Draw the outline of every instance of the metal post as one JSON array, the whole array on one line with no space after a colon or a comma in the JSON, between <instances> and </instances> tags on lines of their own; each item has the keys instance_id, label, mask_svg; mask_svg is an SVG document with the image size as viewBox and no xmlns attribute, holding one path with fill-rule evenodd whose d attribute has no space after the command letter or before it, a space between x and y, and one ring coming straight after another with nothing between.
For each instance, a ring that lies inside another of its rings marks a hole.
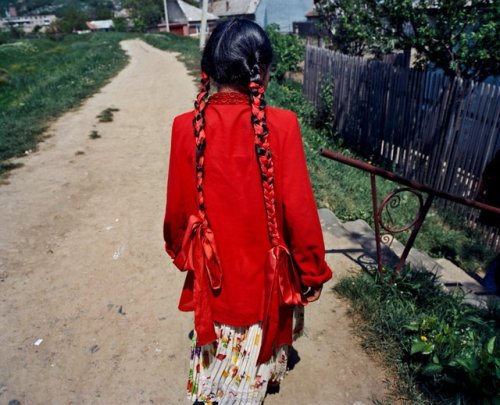
<instances>
[{"instance_id":1,"label":"metal post","mask_svg":"<svg viewBox=\"0 0 500 405\"><path fill-rule=\"evenodd\" d=\"M169 25L168 13L167 4L167 0L163 0L164 6L164 14L165 20L166 32L170 32Z\"/></svg>"},{"instance_id":2,"label":"metal post","mask_svg":"<svg viewBox=\"0 0 500 405\"><path fill-rule=\"evenodd\" d=\"M419 231L431 206L434 199L434 194L429 194L424 205L418 214L418 218L414 225L410 236L405 246L404 250L396 267L396 272L400 272L404 265L407 257L411 249Z\"/></svg>"},{"instance_id":3,"label":"metal post","mask_svg":"<svg viewBox=\"0 0 500 405\"><path fill-rule=\"evenodd\" d=\"M378 199L376 185L376 178L374 174L370 174L371 188L372 196L373 214L375 230L375 236L377 259L377 270L380 275L382 274L382 262L380 240L380 230L378 218Z\"/></svg>"},{"instance_id":4,"label":"metal post","mask_svg":"<svg viewBox=\"0 0 500 405\"><path fill-rule=\"evenodd\" d=\"M200 49L203 49L205 44L207 31L207 22L208 4L208 0L203 0L202 7L202 15L200 33Z\"/></svg>"}]
</instances>

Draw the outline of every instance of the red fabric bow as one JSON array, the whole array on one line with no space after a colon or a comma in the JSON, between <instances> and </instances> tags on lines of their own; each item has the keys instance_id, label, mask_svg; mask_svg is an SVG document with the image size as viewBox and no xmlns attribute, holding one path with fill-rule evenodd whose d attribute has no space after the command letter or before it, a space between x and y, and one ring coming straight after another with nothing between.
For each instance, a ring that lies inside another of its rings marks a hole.
<instances>
[{"instance_id":1,"label":"red fabric bow","mask_svg":"<svg viewBox=\"0 0 500 405\"><path fill-rule=\"evenodd\" d=\"M263 340L257 363L261 364L267 361L272 357L274 345L279 331L279 317L281 305L306 305L307 301L302 295L300 281L290 253L286 247L282 245L276 245L271 248L268 254L268 258L265 273L265 291L264 304L263 327Z\"/></svg>"},{"instance_id":2,"label":"red fabric bow","mask_svg":"<svg viewBox=\"0 0 500 405\"><path fill-rule=\"evenodd\" d=\"M194 285L193 289L194 305L194 314L195 328L197 336L198 345L204 345L216 339L211 309L209 300L210 292L210 288L217 290L221 288L222 282L222 270L218 256L213 232L208 225L207 219L203 219L198 215L190 215L187 226L183 239L180 251L174 259L174 263L181 271L194 271Z\"/></svg>"}]
</instances>

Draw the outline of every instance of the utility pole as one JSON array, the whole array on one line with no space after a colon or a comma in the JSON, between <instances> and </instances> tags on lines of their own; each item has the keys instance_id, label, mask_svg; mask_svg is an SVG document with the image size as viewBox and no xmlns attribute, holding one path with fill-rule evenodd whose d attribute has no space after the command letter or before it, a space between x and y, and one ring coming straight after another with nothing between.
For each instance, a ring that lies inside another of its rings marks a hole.
<instances>
[{"instance_id":1,"label":"utility pole","mask_svg":"<svg viewBox=\"0 0 500 405\"><path fill-rule=\"evenodd\" d=\"M165 23L166 27L166 31L169 32L170 32L169 25L168 15L167 4L167 0L163 0L164 6Z\"/></svg>"},{"instance_id":2,"label":"utility pole","mask_svg":"<svg viewBox=\"0 0 500 405\"><path fill-rule=\"evenodd\" d=\"M207 27L207 22L208 4L208 0L203 0L202 7L202 15L200 33L200 49L203 49L206 41Z\"/></svg>"}]
</instances>

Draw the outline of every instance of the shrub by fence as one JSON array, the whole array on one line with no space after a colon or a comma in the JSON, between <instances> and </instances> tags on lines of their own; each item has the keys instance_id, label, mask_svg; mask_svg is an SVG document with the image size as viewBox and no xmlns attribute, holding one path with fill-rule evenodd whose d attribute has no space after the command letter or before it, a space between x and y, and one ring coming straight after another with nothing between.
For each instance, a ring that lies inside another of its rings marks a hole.
<instances>
[{"instance_id":1,"label":"shrub by fence","mask_svg":"<svg viewBox=\"0 0 500 405\"><path fill-rule=\"evenodd\" d=\"M325 108L321 95L330 90L333 97L333 128L348 146L366 156L392 163L395 170L404 176L421 182L434 188L467 198L476 199L483 171L500 147L499 117L500 113L500 87L493 85L447 77L439 73L396 67L377 61L348 56L324 49L308 46L306 52L304 79L304 94L319 109ZM467 217L470 225L483 233L494 250L500 250L500 229L479 223L479 211L450 203L438 202Z\"/></svg>"}]
</instances>

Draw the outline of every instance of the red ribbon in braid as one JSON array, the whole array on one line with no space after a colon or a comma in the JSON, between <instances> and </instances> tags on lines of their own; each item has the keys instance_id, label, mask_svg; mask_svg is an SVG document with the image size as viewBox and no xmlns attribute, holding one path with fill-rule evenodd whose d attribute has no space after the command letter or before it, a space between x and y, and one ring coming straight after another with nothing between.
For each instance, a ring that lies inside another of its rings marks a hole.
<instances>
[{"instance_id":1,"label":"red ribbon in braid","mask_svg":"<svg viewBox=\"0 0 500 405\"><path fill-rule=\"evenodd\" d=\"M206 215L203 192L204 164L204 152L206 144L204 115L204 111L208 103L208 98L210 83L208 75L202 72L200 91L195 102L195 114L193 122L196 145L196 184L198 195L198 214L193 214L189 217L180 252L174 260L175 265L184 271L194 271L193 303L195 327L198 345L204 345L216 339L209 299L210 293L210 288L217 290L221 288L222 276L222 270L218 256L213 232L209 226Z\"/></svg>"},{"instance_id":2,"label":"red ribbon in braid","mask_svg":"<svg viewBox=\"0 0 500 405\"><path fill-rule=\"evenodd\" d=\"M279 323L280 305L307 305L307 300L301 295L301 287L297 272L294 267L293 260L289 251L281 241L277 221L275 207L274 172L274 166L268 138L268 129L266 123L264 92L264 86L257 82L251 82L249 86L250 90L252 119L255 135L255 147L261 173L264 200L267 217L267 224L270 241L272 246L268 254L268 259L265 271L265 286L263 324L263 340L257 363L261 364L267 361L272 357L274 346L279 330Z\"/></svg>"}]
</instances>

